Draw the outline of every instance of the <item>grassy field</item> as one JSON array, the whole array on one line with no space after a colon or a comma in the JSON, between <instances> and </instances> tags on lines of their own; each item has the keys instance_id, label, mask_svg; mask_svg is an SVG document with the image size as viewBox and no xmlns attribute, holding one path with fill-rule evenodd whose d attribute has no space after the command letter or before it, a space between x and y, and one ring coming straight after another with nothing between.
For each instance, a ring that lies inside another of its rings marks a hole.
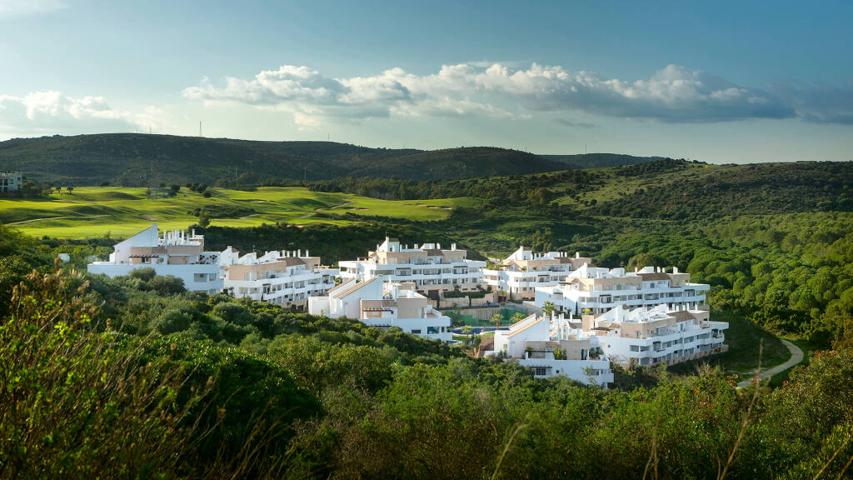
<instances>
[{"instance_id":1,"label":"grassy field","mask_svg":"<svg viewBox=\"0 0 853 480\"><path fill-rule=\"evenodd\" d=\"M464 198L428 200L394 201L383 200L342 193L313 192L301 187L264 187L251 191L212 189L212 196L208 198L184 188L174 197L148 198L145 188L99 187L80 187L69 193L52 194L44 199L0 199L0 222L36 237L71 238L126 237L154 223L165 229L181 229L198 222L198 218L193 213L196 208L205 208L213 226L247 227L279 222L301 225L314 223L345 224L359 221L357 217L341 218L348 215L400 218L418 221L442 220L446 218L454 207L472 205L476 200Z\"/></svg>"}]
</instances>

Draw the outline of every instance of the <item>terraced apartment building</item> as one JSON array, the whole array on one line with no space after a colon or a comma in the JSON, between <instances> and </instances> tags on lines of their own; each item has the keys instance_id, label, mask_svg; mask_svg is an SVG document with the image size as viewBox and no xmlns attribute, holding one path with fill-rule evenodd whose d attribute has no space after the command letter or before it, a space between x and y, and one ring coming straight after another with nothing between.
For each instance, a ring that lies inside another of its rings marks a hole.
<instances>
[{"instance_id":1,"label":"terraced apartment building","mask_svg":"<svg viewBox=\"0 0 853 480\"><path fill-rule=\"evenodd\" d=\"M535 298L535 291L537 287L556 286L563 282L571 272L584 265L592 265L591 257L581 257L577 251L573 257L566 252L554 251L541 253L537 253L521 245L516 251L500 262L497 268L487 268L483 270L484 282L494 290L503 291L513 300L530 300Z\"/></svg>"},{"instance_id":2,"label":"terraced apartment building","mask_svg":"<svg viewBox=\"0 0 853 480\"><path fill-rule=\"evenodd\" d=\"M157 275L178 277L182 280L186 289L192 291L199 291L214 294L222 290L223 283L220 273L219 258L220 252L204 251L204 237L194 232L177 231L165 231L161 236L156 223L149 227L125 240L116 244L107 261L96 261L88 264L87 271L93 274L104 274L110 277L125 276L138 269L151 268Z\"/></svg>"},{"instance_id":3,"label":"terraced apartment building","mask_svg":"<svg viewBox=\"0 0 853 480\"><path fill-rule=\"evenodd\" d=\"M303 311L307 309L308 297L323 295L335 286L335 280L338 276L338 269L322 266L320 257L311 257L308 250L282 251L269 251L260 256L253 252L240 256L238 251L229 247L219 255L224 277L224 291L238 298L247 298L271 303L294 310Z\"/></svg>"},{"instance_id":4,"label":"terraced apartment building","mask_svg":"<svg viewBox=\"0 0 853 480\"><path fill-rule=\"evenodd\" d=\"M618 306L599 316L585 315L579 322L575 321L571 327L591 338L592 344L598 347L610 360L626 367L656 365L662 362L670 365L727 351L724 332L729 326L728 322L710 321L708 308L689 309L683 306L672 309L662 304L655 307L642 307L631 310Z\"/></svg>"},{"instance_id":5,"label":"terraced apartment building","mask_svg":"<svg viewBox=\"0 0 853 480\"><path fill-rule=\"evenodd\" d=\"M414 283L388 283L381 276L364 281L346 280L323 296L316 296L309 299L309 314L336 318L344 317L358 320L366 325L379 328L396 327L407 333L435 340L448 341L452 340L451 319L432 307L428 298L415 291Z\"/></svg>"},{"instance_id":6,"label":"terraced apartment building","mask_svg":"<svg viewBox=\"0 0 853 480\"><path fill-rule=\"evenodd\" d=\"M671 272L665 272L663 268L655 267L645 267L634 272L627 272L622 268L607 269L584 265L569 274L564 283L556 286L536 287L534 304L540 308L550 303L559 312L571 313L578 317L583 314L603 314L621 305L629 309L640 307L650 307L664 305L669 309L675 309L687 306L693 308L704 305L710 285L690 282L690 274L673 268Z\"/></svg>"},{"instance_id":7,"label":"terraced apartment building","mask_svg":"<svg viewBox=\"0 0 853 480\"><path fill-rule=\"evenodd\" d=\"M396 283L405 282L414 284L417 291L434 298L443 291L456 290L463 292L479 290L483 287L483 270L486 262L467 259L467 250L456 248L456 244L451 244L449 249L443 249L440 244L427 243L413 246L403 245L396 239L386 237L384 241L376 247L375 251L369 252L367 257L349 261L339 261L341 279L350 280L365 281L380 277L386 281Z\"/></svg>"},{"instance_id":8,"label":"terraced apartment building","mask_svg":"<svg viewBox=\"0 0 853 480\"><path fill-rule=\"evenodd\" d=\"M513 324L508 330L495 330L494 335L494 345L493 350L486 352L486 356L494 356L515 362L531 371L536 378L564 376L580 383L605 387L614 381L609 359L597 348L589 334L579 329L558 328L566 319L561 316L550 316L539 314L533 314Z\"/></svg>"}]
</instances>

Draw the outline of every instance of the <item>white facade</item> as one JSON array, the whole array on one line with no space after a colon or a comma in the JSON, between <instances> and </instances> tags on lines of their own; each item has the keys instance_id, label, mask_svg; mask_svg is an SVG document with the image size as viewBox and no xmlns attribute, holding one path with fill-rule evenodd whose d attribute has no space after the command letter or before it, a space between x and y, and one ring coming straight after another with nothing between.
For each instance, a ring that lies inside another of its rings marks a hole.
<instances>
[{"instance_id":1,"label":"white facade","mask_svg":"<svg viewBox=\"0 0 853 480\"><path fill-rule=\"evenodd\" d=\"M220 252L204 252L204 237L193 232L189 233L181 231L166 231L161 237L156 224L113 246L115 251L110 254L109 261L98 261L88 264L87 269L90 274L103 274L110 277L125 276L138 269L149 268L153 269L157 275L172 276L182 279L187 290L206 292L212 294L219 292L224 285L220 275L219 258Z\"/></svg>"},{"instance_id":2,"label":"white facade","mask_svg":"<svg viewBox=\"0 0 853 480\"><path fill-rule=\"evenodd\" d=\"M690 273L678 272L677 268L670 273L665 273L662 268L647 267L635 272L627 272L621 268L612 269L583 266L567 276L565 283L556 286L538 287L535 293L535 306L542 307L547 303L553 304L557 311L578 315L589 313L595 315L604 313L618 306L623 306L627 308L648 307L664 305L670 310L689 305L704 305L710 285L690 282Z\"/></svg>"},{"instance_id":3,"label":"white facade","mask_svg":"<svg viewBox=\"0 0 853 480\"><path fill-rule=\"evenodd\" d=\"M23 182L23 177L21 172L0 172L0 193L6 193L19 191Z\"/></svg>"},{"instance_id":4,"label":"white facade","mask_svg":"<svg viewBox=\"0 0 853 480\"><path fill-rule=\"evenodd\" d=\"M536 287L556 286L565 281L569 273L583 265L591 263L591 258L581 257L577 252L573 257L566 252L555 251L542 253L536 253L531 250L521 246L512 254L502 261L498 269L483 269L484 282L495 290L505 291L512 299L534 299Z\"/></svg>"},{"instance_id":5,"label":"white facade","mask_svg":"<svg viewBox=\"0 0 853 480\"><path fill-rule=\"evenodd\" d=\"M629 311L619 306L597 317L585 316L582 322L582 330L591 336L594 345L598 346L612 361L628 367L633 366L645 366L665 363L669 365L726 351L724 330L729 326L727 322L709 321L709 311L702 309L692 309L682 308L670 311L665 304L649 308L640 308Z\"/></svg>"},{"instance_id":6,"label":"white facade","mask_svg":"<svg viewBox=\"0 0 853 480\"><path fill-rule=\"evenodd\" d=\"M442 249L440 244L431 244L415 245L411 248L394 239L387 238L364 259L339 262L341 277L346 280L365 281L382 276L386 281L395 283L406 282L413 283L417 291L429 294L447 290L474 291L483 286L483 270L485 262L467 259L467 250L457 249L454 243L450 249Z\"/></svg>"},{"instance_id":7,"label":"white facade","mask_svg":"<svg viewBox=\"0 0 853 480\"><path fill-rule=\"evenodd\" d=\"M224 290L237 298L248 298L300 310L306 309L309 297L323 295L335 286L338 270L321 266L320 257L311 257L308 251L270 251L259 257L254 252L241 256L229 246L220 256L220 264L224 272Z\"/></svg>"},{"instance_id":8,"label":"white facade","mask_svg":"<svg viewBox=\"0 0 853 480\"><path fill-rule=\"evenodd\" d=\"M402 284L386 283L384 278L378 277L366 281L346 280L340 285L329 291L326 296L308 298L308 310L310 314L326 316L332 318L347 318L356 319L369 326L378 327L398 327L404 332L435 340L448 341L452 340L451 327L451 319L433 308L426 297L416 292L413 284Z\"/></svg>"},{"instance_id":9,"label":"white facade","mask_svg":"<svg viewBox=\"0 0 853 480\"><path fill-rule=\"evenodd\" d=\"M533 314L511 326L509 330L497 330L494 334L494 350L486 354L510 359L531 370L536 378L546 378L556 376L564 376L581 383L588 385L606 386L615 380L607 357L593 348L591 338L578 329L561 328L562 323L567 320L562 317L550 317Z\"/></svg>"}]
</instances>

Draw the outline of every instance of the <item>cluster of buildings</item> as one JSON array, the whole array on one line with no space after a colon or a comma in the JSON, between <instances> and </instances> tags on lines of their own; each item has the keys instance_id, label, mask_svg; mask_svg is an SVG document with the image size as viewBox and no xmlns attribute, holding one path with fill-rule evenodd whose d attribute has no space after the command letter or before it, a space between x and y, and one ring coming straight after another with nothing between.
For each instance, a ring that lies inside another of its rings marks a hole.
<instances>
[{"instance_id":1,"label":"cluster of buildings","mask_svg":"<svg viewBox=\"0 0 853 480\"><path fill-rule=\"evenodd\" d=\"M445 294L457 296L490 290L501 292L510 300L523 301L532 313L507 329L495 329L492 346L484 354L513 361L532 370L536 377L566 376L585 384L606 385L613 382L612 362L627 367L676 363L726 351L724 332L729 324L710 320L705 298L710 285L690 282L690 274L650 266L630 272L620 268L610 269L591 266L591 258L559 252L536 253L522 246L505 259L491 263L469 259L466 250L429 243L410 246L388 237L364 258L339 262L338 269L322 265L320 258L301 250L241 254L229 246L223 251L205 251L203 236L179 231L160 233L155 224L115 246L109 260L90 263L88 271L114 277L128 274L135 269L149 267L158 274L180 277L188 290L212 293L225 292L235 297L266 301L292 309L335 318L348 317L379 328L396 327L407 333L441 341L452 341L451 319L434 306Z\"/></svg>"}]
</instances>

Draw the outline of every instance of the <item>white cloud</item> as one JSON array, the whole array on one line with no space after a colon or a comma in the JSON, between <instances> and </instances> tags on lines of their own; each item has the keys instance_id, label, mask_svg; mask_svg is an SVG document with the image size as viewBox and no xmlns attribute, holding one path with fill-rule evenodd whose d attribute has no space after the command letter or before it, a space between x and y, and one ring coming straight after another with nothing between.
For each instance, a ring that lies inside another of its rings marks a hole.
<instances>
[{"instance_id":1,"label":"white cloud","mask_svg":"<svg viewBox=\"0 0 853 480\"><path fill-rule=\"evenodd\" d=\"M224 86L215 86L206 80L200 85L184 89L184 96L207 104L230 103L288 111L299 117L301 124L317 124L323 118L354 120L374 117L472 115L502 118L527 118L538 112L581 112L614 117L650 119L667 122L717 122L756 118L789 118L799 116L798 111L791 102L776 94L759 89L736 85L718 77L676 65L666 66L648 78L633 81L604 77L588 71L571 72L560 66L532 65L520 68L504 64L466 63L442 66L435 74L415 75L398 68L388 69L376 75L336 79L304 66L284 65L275 70L262 71L251 79L226 78Z\"/></svg>"},{"instance_id":2,"label":"white cloud","mask_svg":"<svg viewBox=\"0 0 853 480\"><path fill-rule=\"evenodd\" d=\"M67 4L61 0L0 0L0 21L4 18L17 17L42 14L49 13L66 8Z\"/></svg>"},{"instance_id":3,"label":"white cloud","mask_svg":"<svg viewBox=\"0 0 853 480\"><path fill-rule=\"evenodd\" d=\"M26 135L39 134L98 132L107 131L130 131L143 130L149 127L161 128L162 111L154 107L145 108L142 112L130 112L112 108L103 97L93 96L73 97L64 95L57 91L36 91L20 97L0 95L0 130L9 133Z\"/></svg>"}]
</instances>

